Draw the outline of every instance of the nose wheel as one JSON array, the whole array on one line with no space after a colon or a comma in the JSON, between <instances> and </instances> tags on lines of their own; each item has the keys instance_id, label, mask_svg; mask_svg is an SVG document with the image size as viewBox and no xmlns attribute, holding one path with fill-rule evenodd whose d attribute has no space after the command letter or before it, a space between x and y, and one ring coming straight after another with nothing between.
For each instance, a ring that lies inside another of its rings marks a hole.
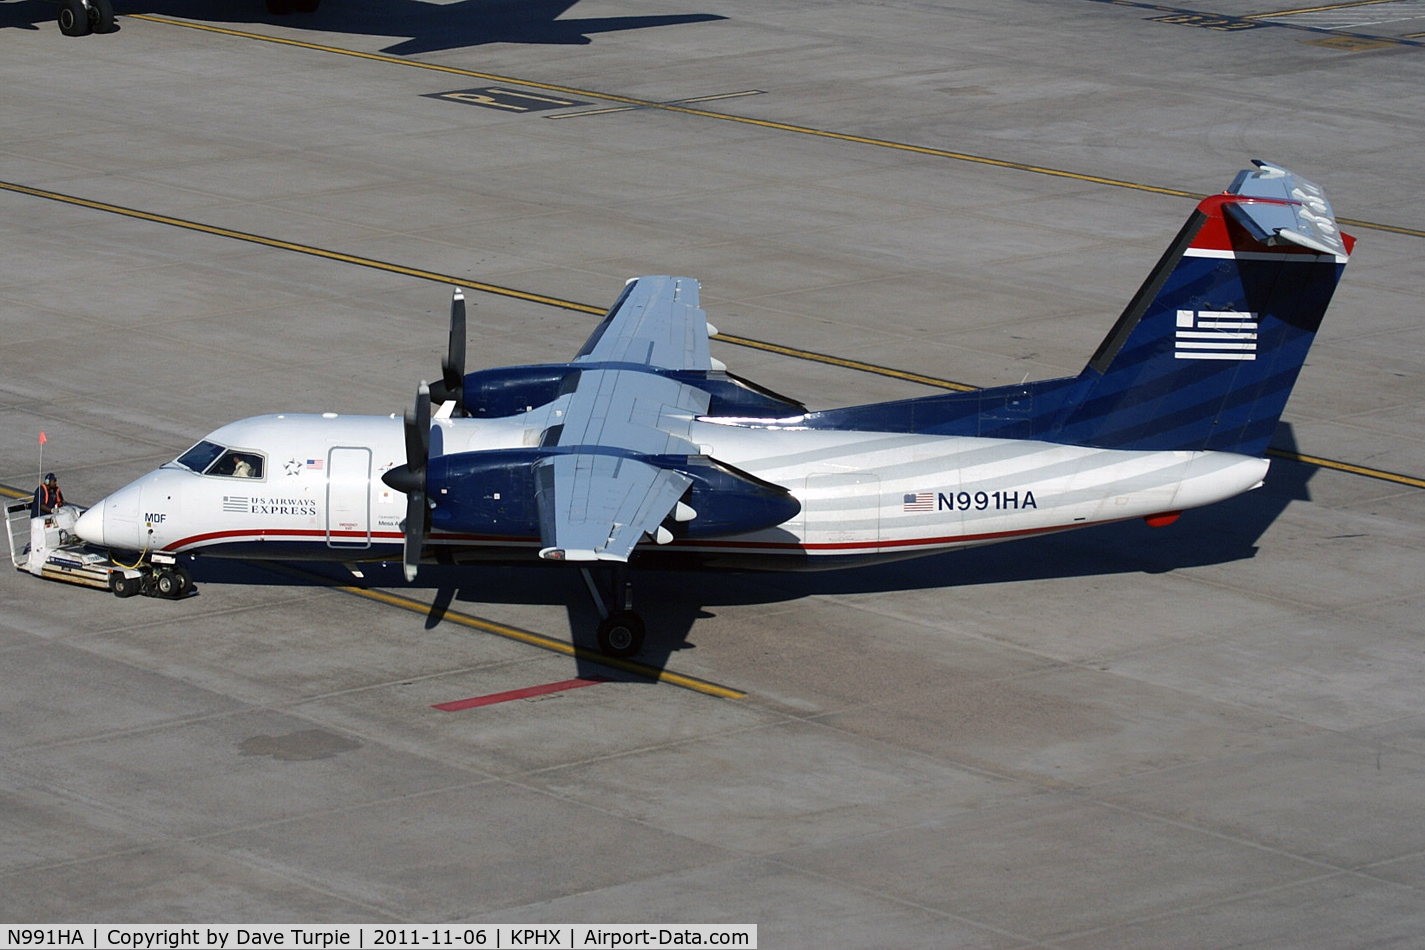
<instances>
[{"instance_id":1,"label":"nose wheel","mask_svg":"<svg viewBox=\"0 0 1425 950\"><path fill-rule=\"evenodd\" d=\"M597 631L597 641L600 651L609 657L624 658L634 656L642 649L646 632L643 620L632 608L632 584L629 579L627 566L621 564L613 570L610 580L611 596L607 599L589 569L581 567L580 571L601 618ZM616 605L616 609L610 610L610 602Z\"/></svg>"},{"instance_id":2,"label":"nose wheel","mask_svg":"<svg viewBox=\"0 0 1425 950\"><path fill-rule=\"evenodd\" d=\"M185 568L175 566L170 568L166 567L157 571L153 579L153 584L156 595L165 599L177 600L185 596L192 587L192 581L191 576Z\"/></svg>"}]
</instances>

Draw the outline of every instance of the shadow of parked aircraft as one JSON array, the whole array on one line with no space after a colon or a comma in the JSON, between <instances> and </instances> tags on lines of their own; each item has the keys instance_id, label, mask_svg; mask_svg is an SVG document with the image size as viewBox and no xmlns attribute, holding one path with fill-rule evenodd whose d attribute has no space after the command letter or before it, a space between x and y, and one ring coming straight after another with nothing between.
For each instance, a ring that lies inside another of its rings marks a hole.
<instances>
[{"instance_id":1,"label":"shadow of parked aircraft","mask_svg":"<svg viewBox=\"0 0 1425 950\"><path fill-rule=\"evenodd\" d=\"M406 55L500 43L551 45L589 45L598 34L721 20L723 16L695 13L675 13L655 15L563 18L578 0L459 0L453 3L434 3L417 0L325 0L315 12L272 15L262 0L114 0L118 15L150 14L237 26L267 24L331 33L385 37L407 37L381 49L387 54ZM54 20L55 4L41 0L0 3L0 28L38 29L38 24Z\"/></svg>"},{"instance_id":2,"label":"shadow of parked aircraft","mask_svg":"<svg viewBox=\"0 0 1425 950\"><path fill-rule=\"evenodd\" d=\"M1090 578L1130 574L1155 574L1250 559L1256 555L1259 540L1292 502L1310 499L1308 484L1317 467L1277 458L1260 489L1186 513L1172 526L1154 529L1136 520L903 561L818 573L728 573L643 570L633 572L639 610L649 631L637 664L662 671L675 653L696 647L690 636L697 620L714 616L719 607L788 603L814 596L942 589L950 606L957 588L1057 579ZM452 610L479 615L485 605L528 604L565 607L573 644L595 654L594 630L600 619L577 571L546 566L423 565L414 584L404 583L399 564L366 566L362 587L435 591L424 626L431 630ZM199 558L192 566L197 583L352 585L354 580L337 565L302 565L306 580L259 565ZM1275 449L1295 454L1296 445L1290 424L1281 423L1272 442ZM580 675L610 675L607 667L582 657L575 662Z\"/></svg>"}]
</instances>

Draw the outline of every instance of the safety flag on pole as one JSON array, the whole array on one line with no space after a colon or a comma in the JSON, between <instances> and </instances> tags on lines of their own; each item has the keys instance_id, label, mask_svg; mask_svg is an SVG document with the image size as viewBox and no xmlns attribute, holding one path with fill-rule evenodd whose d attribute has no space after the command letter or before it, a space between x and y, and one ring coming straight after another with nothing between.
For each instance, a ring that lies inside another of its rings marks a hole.
<instances>
[{"instance_id":1,"label":"safety flag on pole","mask_svg":"<svg viewBox=\"0 0 1425 950\"><path fill-rule=\"evenodd\" d=\"M44 445L47 441L46 435L42 429L39 434L39 444Z\"/></svg>"}]
</instances>

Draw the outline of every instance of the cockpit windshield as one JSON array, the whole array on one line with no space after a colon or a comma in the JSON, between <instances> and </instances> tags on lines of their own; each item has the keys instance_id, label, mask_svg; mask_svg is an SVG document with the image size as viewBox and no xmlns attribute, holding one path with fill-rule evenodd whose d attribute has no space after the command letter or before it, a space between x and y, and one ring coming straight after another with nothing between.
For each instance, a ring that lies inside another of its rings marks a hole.
<instances>
[{"instance_id":1,"label":"cockpit windshield","mask_svg":"<svg viewBox=\"0 0 1425 950\"><path fill-rule=\"evenodd\" d=\"M175 459L177 463L199 474L203 473L225 450L222 446L206 441L201 441Z\"/></svg>"},{"instance_id":2,"label":"cockpit windshield","mask_svg":"<svg viewBox=\"0 0 1425 950\"><path fill-rule=\"evenodd\" d=\"M176 463L199 474L241 478L262 478L266 462L261 454L246 450L232 450L206 440L198 443L176 459Z\"/></svg>"}]
</instances>

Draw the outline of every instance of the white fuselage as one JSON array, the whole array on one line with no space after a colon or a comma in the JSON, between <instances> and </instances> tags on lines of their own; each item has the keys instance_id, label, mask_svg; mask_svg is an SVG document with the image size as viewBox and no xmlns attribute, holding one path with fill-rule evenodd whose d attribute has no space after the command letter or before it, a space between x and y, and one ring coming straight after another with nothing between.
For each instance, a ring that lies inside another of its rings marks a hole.
<instances>
[{"instance_id":1,"label":"white fuselage","mask_svg":"<svg viewBox=\"0 0 1425 950\"><path fill-rule=\"evenodd\" d=\"M690 432L705 454L790 490L802 505L799 514L775 528L715 539L676 539L664 547L647 540L636 550L643 556L682 554L716 566L802 569L911 556L1191 508L1228 498L1261 484L1267 461L1224 452L1119 451L1028 441L797 428L794 420L756 422L705 419L694 421ZM406 461L401 418L326 414L261 416L223 426L204 441L242 452L258 463L259 477L196 473L174 461L96 503L75 528L91 543L132 551L229 556L350 560L398 556L407 499L381 481L381 474ZM437 419L432 428L431 455L534 446L560 408L553 404L526 414L501 419ZM428 542L476 552L481 556L535 562L540 538L434 533Z\"/></svg>"}]
</instances>

